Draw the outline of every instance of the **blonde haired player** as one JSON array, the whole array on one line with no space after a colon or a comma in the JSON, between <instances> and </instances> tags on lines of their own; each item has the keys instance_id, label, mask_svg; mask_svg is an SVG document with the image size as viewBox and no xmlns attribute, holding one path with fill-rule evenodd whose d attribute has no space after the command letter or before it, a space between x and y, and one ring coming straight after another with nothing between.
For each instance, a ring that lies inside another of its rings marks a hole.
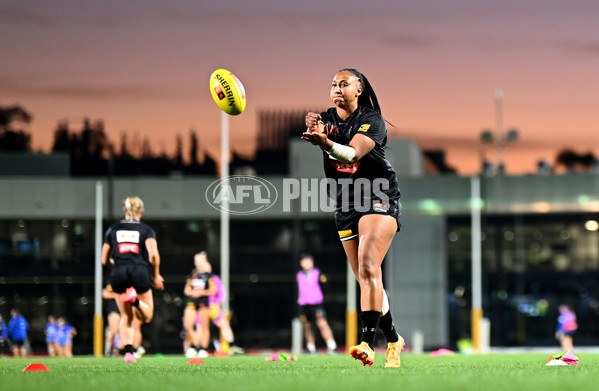
<instances>
[{"instance_id":1,"label":"blonde haired player","mask_svg":"<svg viewBox=\"0 0 599 391\"><path fill-rule=\"evenodd\" d=\"M139 220L145 212L143 202L139 197L127 197L124 202L125 219L113 225L106 231L102 253L102 262L105 266L114 263L110 276L110 281L121 316L119 334L124 346L124 362L137 362L134 353L134 335L133 318L137 317L142 323L149 323L153 317L154 309L153 297L151 288L164 289L164 280L159 271L160 259L154 230Z\"/></svg>"},{"instance_id":2,"label":"blonde haired player","mask_svg":"<svg viewBox=\"0 0 599 391\"><path fill-rule=\"evenodd\" d=\"M193 357L197 355L203 357L207 357L210 340L210 311L209 296L216 295L217 291L211 271L211 266L208 262L206 252L201 252L194 255L194 268L187 280L184 289L184 293L188 300L184 313L183 325L191 345L186 352L186 357ZM198 332L193 332L198 314L200 319Z\"/></svg>"}]
</instances>

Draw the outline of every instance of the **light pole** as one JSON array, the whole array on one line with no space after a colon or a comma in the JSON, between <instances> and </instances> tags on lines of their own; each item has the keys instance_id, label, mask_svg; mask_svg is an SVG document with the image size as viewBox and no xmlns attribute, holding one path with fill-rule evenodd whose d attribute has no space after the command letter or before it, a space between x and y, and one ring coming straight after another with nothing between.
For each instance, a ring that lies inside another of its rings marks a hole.
<instances>
[{"instance_id":1,"label":"light pole","mask_svg":"<svg viewBox=\"0 0 599 391\"><path fill-rule=\"evenodd\" d=\"M221 271L220 270L223 288L226 295L222 305L223 311L228 315L229 309L229 301L230 293L229 289L230 277L230 256L229 251L230 247L230 231L229 202L228 193L224 191L220 212L220 232L221 238L220 247L221 257L220 261ZM223 188L227 188L229 176L229 115L223 111L221 114L221 176Z\"/></svg>"},{"instance_id":2,"label":"light pole","mask_svg":"<svg viewBox=\"0 0 599 391\"><path fill-rule=\"evenodd\" d=\"M481 140L483 144L487 144L494 143L495 145L497 161L493 170L485 169L487 163L483 148L483 153L481 154L483 162L483 174L489 174L493 173L501 175L505 173L505 166L503 154L503 150L506 144L517 141L519 137L518 129L512 128L505 132L503 122L503 101L504 95L502 89L497 89L494 94L495 108L495 118L496 122L494 131L489 129L484 129L481 134Z\"/></svg>"}]
</instances>

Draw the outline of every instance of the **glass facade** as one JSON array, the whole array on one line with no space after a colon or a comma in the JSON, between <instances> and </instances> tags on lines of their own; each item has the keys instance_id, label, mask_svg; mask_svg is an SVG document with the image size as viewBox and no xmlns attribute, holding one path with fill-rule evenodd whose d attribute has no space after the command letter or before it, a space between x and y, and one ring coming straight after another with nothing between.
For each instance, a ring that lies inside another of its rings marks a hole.
<instances>
[{"instance_id":1,"label":"glass facade","mask_svg":"<svg viewBox=\"0 0 599 391\"><path fill-rule=\"evenodd\" d=\"M339 340L343 340L345 313L345 282L346 262L332 220L306 221L272 220L231 221L230 292L231 322L238 344L247 348L278 348L291 345L290 327L292 318L296 316L296 295L295 274L299 270L298 257L301 252L311 252L315 257L317 266L329 277L325 287L325 304L333 330ZM79 332L74 341L74 354L90 354L93 346L94 276L94 222L89 220L66 220L50 221L28 220L1 220L0 225L0 313L7 321L11 308L18 308L27 318L31 326L30 341L34 352L44 352L45 348L43 329L48 315L65 316ZM143 220L156 231L161 259L161 272L165 279L165 292L155 291L155 316L151 324L143 326L144 344L151 352L182 352L181 320L185 303L183 289L187 275L193 267L193 255L202 250L207 251L215 273L219 274L219 220L159 221ZM108 281L108 269L104 268L104 281ZM104 230L110 224L105 221Z\"/></svg>"},{"instance_id":2,"label":"glass facade","mask_svg":"<svg viewBox=\"0 0 599 391\"><path fill-rule=\"evenodd\" d=\"M597 228L596 214L541 214L483 215L483 240L482 244L483 282L483 315L491 320L491 346L556 345L554 337L558 314L558 305L567 304L577 313L579 328L574 338L576 345L592 344L596 340L599 324L599 235ZM471 276L471 247L470 216L448 218L447 235L449 271L450 340L454 343L460 338L469 337L471 298L470 286Z\"/></svg>"}]
</instances>

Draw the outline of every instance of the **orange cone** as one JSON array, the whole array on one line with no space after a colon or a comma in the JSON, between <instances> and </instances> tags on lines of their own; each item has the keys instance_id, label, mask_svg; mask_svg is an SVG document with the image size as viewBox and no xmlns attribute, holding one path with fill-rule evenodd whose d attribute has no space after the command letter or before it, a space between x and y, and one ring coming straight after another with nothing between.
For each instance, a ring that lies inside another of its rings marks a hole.
<instances>
[{"instance_id":1,"label":"orange cone","mask_svg":"<svg viewBox=\"0 0 599 391\"><path fill-rule=\"evenodd\" d=\"M202 359L198 358L193 358L187 362L189 363L187 364L205 364L205 363Z\"/></svg>"},{"instance_id":2,"label":"orange cone","mask_svg":"<svg viewBox=\"0 0 599 391\"><path fill-rule=\"evenodd\" d=\"M41 363L32 363L23 369L23 371L50 371L50 369L43 364Z\"/></svg>"}]
</instances>

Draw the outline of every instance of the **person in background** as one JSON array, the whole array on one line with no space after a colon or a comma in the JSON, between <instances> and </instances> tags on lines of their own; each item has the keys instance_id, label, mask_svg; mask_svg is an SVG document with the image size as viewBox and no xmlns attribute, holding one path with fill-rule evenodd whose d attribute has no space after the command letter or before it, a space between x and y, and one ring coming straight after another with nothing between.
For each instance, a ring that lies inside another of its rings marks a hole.
<instances>
[{"instance_id":1,"label":"person in background","mask_svg":"<svg viewBox=\"0 0 599 391\"><path fill-rule=\"evenodd\" d=\"M5 355L5 350L7 342L8 330L7 326L3 319L1 315L0 316L0 357L4 357Z\"/></svg>"},{"instance_id":2,"label":"person in background","mask_svg":"<svg viewBox=\"0 0 599 391\"><path fill-rule=\"evenodd\" d=\"M120 320L121 319L118 306L115 300L116 295L114 293L110 284L108 284L102 291L102 296L105 301L105 309L108 332L107 333L105 351L105 356L118 356L119 354L116 342L119 330Z\"/></svg>"},{"instance_id":3,"label":"person in background","mask_svg":"<svg viewBox=\"0 0 599 391\"><path fill-rule=\"evenodd\" d=\"M230 323L228 314L225 314L221 307L226 297L226 293L222 284L222 282L218 276L213 274L213 281L216 287L216 294L209 297L210 309L211 309L210 318L213 324L219 328L222 339L221 344L221 350L226 351L232 355L241 354L245 353L244 349L236 345L235 344L234 335ZM211 264L208 261L209 271L212 272Z\"/></svg>"},{"instance_id":4,"label":"person in background","mask_svg":"<svg viewBox=\"0 0 599 391\"><path fill-rule=\"evenodd\" d=\"M300 318L304 324L304 328L306 341L306 346L308 353L313 354L316 352L314 331L311 324L315 323L327 345L328 352L332 354L336 353L337 346L331 329L328 323L325 310L323 304L323 295L320 283L326 281L326 277L320 274L320 270L314 267L314 260L311 254L302 254L300 258L300 265L301 269L297 274L298 297L297 302L300 308Z\"/></svg>"},{"instance_id":5,"label":"person in background","mask_svg":"<svg viewBox=\"0 0 599 391\"><path fill-rule=\"evenodd\" d=\"M57 355L57 349L56 344L58 329L58 325L56 320L53 315L49 315L48 320L44 328L44 332L46 337L47 351L49 356L53 357Z\"/></svg>"},{"instance_id":6,"label":"person in background","mask_svg":"<svg viewBox=\"0 0 599 391\"><path fill-rule=\"evenodd\" d=\"M57 343L59 347L59 355L62 357L73 357L72 348L73 337L78 333L75 328L67 322L65 318L59 316L58 320L58 324Z\"/></svg>"},{"instance_id":7,"label":"person in background","mask_svg":"<svg viewBox=\"0 0 599 391\"><path fill-rule=\"evenodd\" d=\"M559 305L559 313L556 331L556 338L560 343L563 350L573 351L573 339L572 337L576 331L578 327L576 319L576 315L569 306L565 305Z\"/></svg>"},{"instance_id":8,"label":"person in background","mask_svg":"<svg viewBox=\"0 0 599 391\"><path fill-rule=\"evenodd\" d=\"M207 357L210 341L210 311L209 296L216 294L216 287L213 279L213 275L210 271L211 267L207 260L206 253L203 251L194 255L194 268L188 278L184 288L184 295L187 296L187 303L184 313L183 324L191 346L186 350L186 357L192 357L196 356L203 357ZM196 325L196 319L199 314L200 321L197 333L194 329Z\"/></svg>"},{"instance_id":9,"label":"person in background","mask_svg":"<svg viewBox=\"0 0 599 391\"><path fill-rule=\"evenodd\" d=\"M16 309L11 309L11 318L8 325L8 333L13 343L13 353L14 357L26 357L27 355L26 344L29 328L28 322L22 314Z\"/></svg>"}]
</instances>

